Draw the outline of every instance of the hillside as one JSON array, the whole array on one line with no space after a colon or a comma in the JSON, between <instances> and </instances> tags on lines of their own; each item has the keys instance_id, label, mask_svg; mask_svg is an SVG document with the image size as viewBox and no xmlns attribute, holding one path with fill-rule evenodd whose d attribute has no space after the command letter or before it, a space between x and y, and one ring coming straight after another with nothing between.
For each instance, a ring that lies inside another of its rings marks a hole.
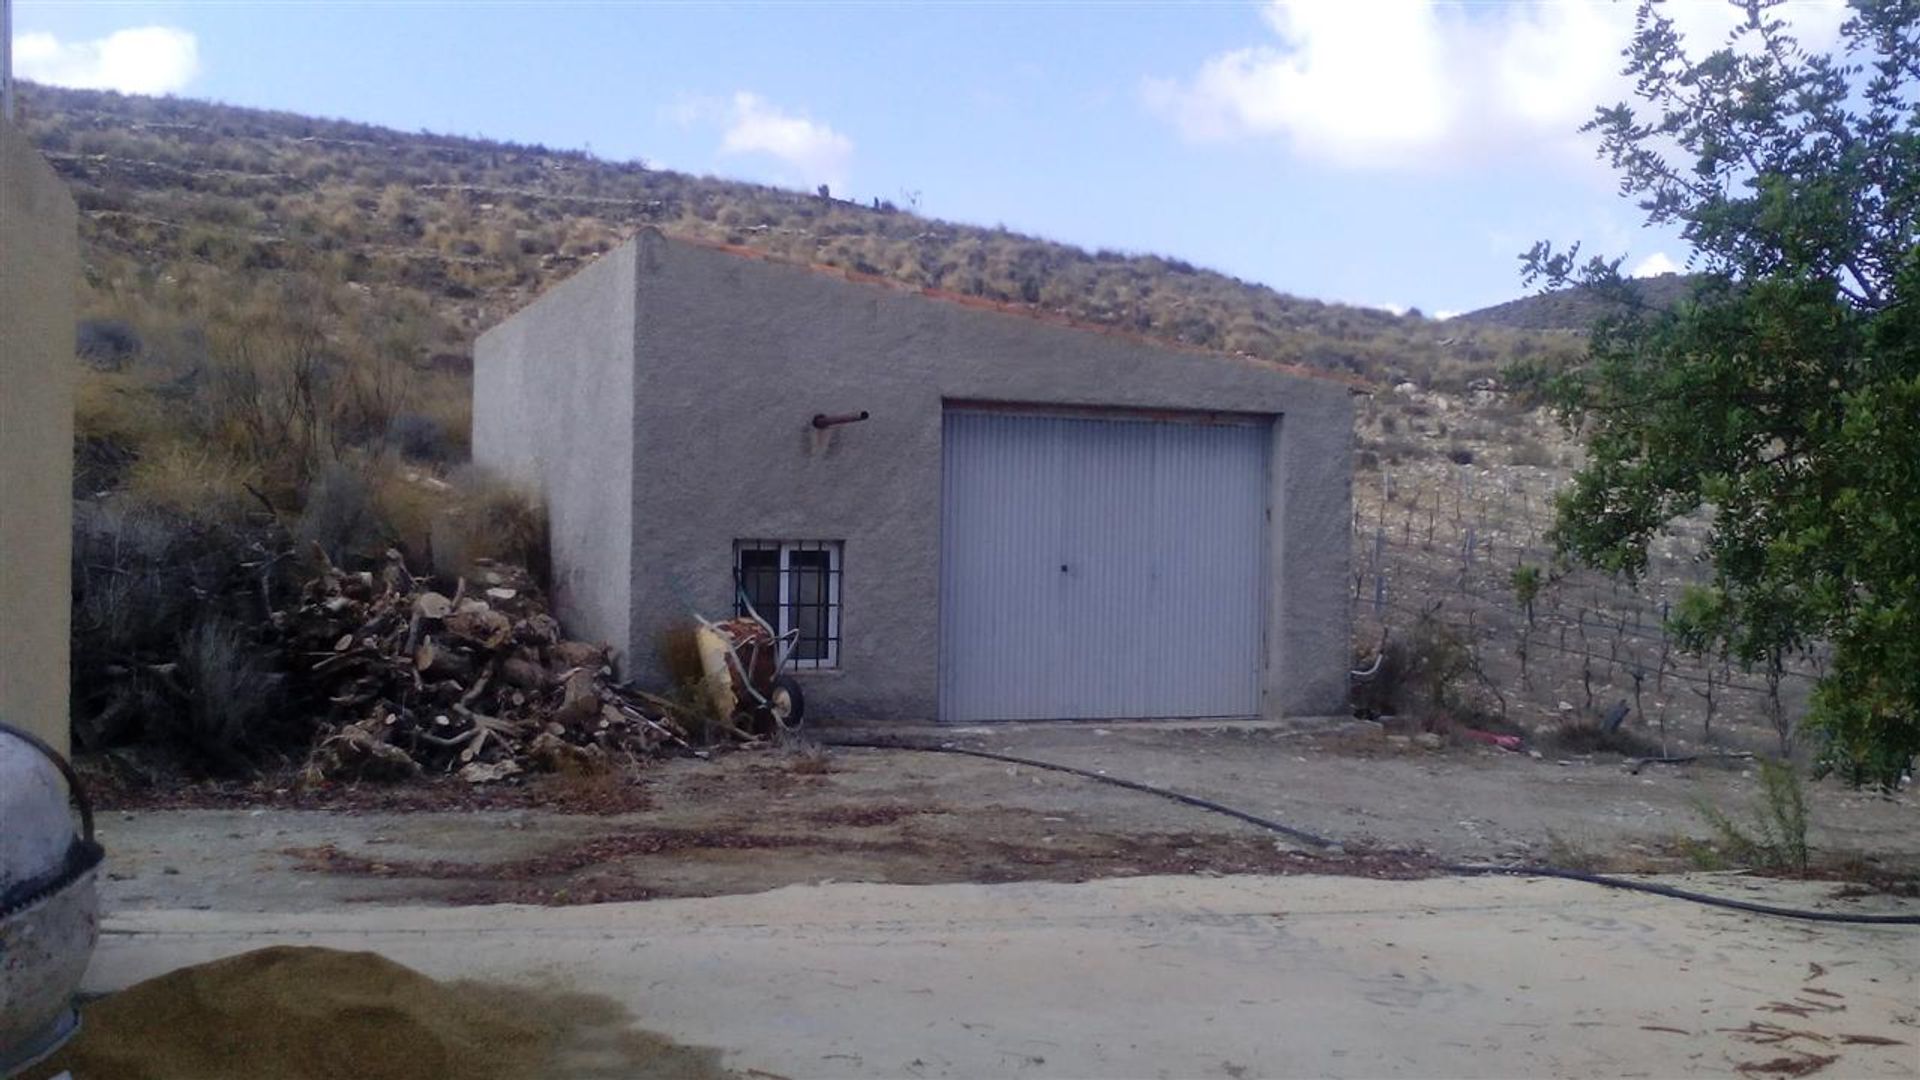
<instances>
[{"instance_id":1,"label":"hillside","mask_svg":"<svg viewBox=\"0 0 1920 1080\"><path fill-rule=\"evenodd\" d=\"M1618 303L1601 297L1588 287L1576 286L1520 298L1457 316L1449 324L1479 328L1499 327L1527 331L1554 331L1586 333L1598 320L1618 310ZM1655 309L1671 308L1687 297L1695 281L1695 275L1669 273L1652 277L1632 279L1643 304Z\"/></svg>"},{"instance_id":2,"label":"hillside","mask_svg":"<svg viewBox=\"0 0 1920 1080\"><path fill-rule=\"evenodd\" d=\"M190 101L22 86L23 122L75 192L83 210L91 303L97 308L145 304L183 312L198 311L204 289L255 291L265 280L362 298L339 306L384 308L407 325L421 355L452 366L476 333L641 224L970 295L1028 304L1187 343L1387 380L1457 383L1554 344L1498 327L1473 328L1292 297L1170 258L1088 251L1005 231L934 221L882 204L866 206L752 184L696 177L543 148L424 134Z\"/></svg>"}]
</instances>

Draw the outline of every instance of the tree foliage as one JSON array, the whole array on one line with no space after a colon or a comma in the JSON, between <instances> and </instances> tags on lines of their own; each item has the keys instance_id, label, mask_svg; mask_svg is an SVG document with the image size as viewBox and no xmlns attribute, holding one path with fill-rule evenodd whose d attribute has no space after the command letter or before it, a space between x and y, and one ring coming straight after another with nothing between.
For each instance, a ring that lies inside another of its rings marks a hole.
<instances>
[{"instance_id":1,"label":"tree foliage","mask_svg":"<svg viewBox=\"0 0 1920 1080\"><path fill-rule=\"evenodd\" d=\"M1618 296L1624 312L1597 327L1586 359L1554 380L1554 400L1588 438L1589 460L1560 499L1555 537L1565 554L1631 577L1645 570L1648 544L1672 519L1709 508L1712 587L1681 603L1681 640L1776 673L1786 656L1817 648L1832 661L1814 693L1810 720L1822 737L1821 762L1857 782L1896 783L1920 747L1920 312L1916 225L1920 196L1920 5L1913 0L1856 0L1832 56L1804 50L1777 14L1778 0L1744 0L1740 28L1704 56L1691 51L1657 3L1642 3L1625 67L1639 100L1601 108L1586 126L1651 224L1679 226L1699 275L1691 301L1670 309L1634 304L1634 287L1611 262L1540 243L1523 258L1528 281L1575 282Z\"/></svg>"}]
</instances>

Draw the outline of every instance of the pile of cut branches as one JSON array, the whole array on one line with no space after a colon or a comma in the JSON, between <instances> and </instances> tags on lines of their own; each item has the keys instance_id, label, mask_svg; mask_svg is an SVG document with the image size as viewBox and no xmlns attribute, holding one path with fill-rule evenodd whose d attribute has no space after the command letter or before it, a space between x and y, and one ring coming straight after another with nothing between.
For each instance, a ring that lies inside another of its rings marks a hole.
<instances>
[{"instance_id":1,"label":"pile of cut branches","mask_svg":"<svg viewBox=\"0 0 1920 1080\"><path fill-rule=\"evenodd\" d=\"M304 783L359 779L399 779L434 771L451 772L477 784L532 771L598 772L685 743L685 733L671 717L615 682L606 647L566 639L524 569L482 562L473 581L462 578L450 596L411 575L399 554L391 551L381 571L340 570L321 556L322 572L304 584L297 604L273 614L273 625L291 669L296 698L324 705L325 719L302 774Z\"/></svg>"}]
</instances>

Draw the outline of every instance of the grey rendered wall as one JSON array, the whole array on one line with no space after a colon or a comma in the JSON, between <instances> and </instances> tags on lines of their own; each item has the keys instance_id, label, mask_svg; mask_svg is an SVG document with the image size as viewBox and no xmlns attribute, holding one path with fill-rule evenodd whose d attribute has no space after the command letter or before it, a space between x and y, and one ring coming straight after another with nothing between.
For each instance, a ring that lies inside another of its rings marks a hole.
<instances>
[{"instance_id":1,"label":"grey rendered wall","mask_svg":"<svg viewBox=\"0 0 1920 1080\"><path fill-rule=\"evenodd\" d=\"M623 654L630 640L630 539L633 529L634 335L635 249L630 245L601 258L477 340L475 347L473 453L476 464L538 496L549 516L556 612L571 636L610 644Z\"/></svg>"},{"instance_id":2,"label":"grey rendered wall","mask_svg":"<svg viewBox=\"0 0 1920 1080\"><path fill-rule=\"evenodd\" d=\"M70 563L74 350L77 266L76 208L66 189L16 127L0 117L0 718L30 730L64 752L68 745Z\"/></svg>"},{"instance_id":3,"label":"grey rendered wall","mask_svg":"<svg viewBox=\"0 0 1920 1080\"><path fill-rule=\"evenodd\" d=\"M621 253L637 252L636 503L631 626L632 672L642 678L660 678L653 641L691 602L709 616L731 610L731 543L740 538L844 540L842 670L805 676L811 707L836 719L929 720L937 715L941 432L943 400L965 400L1250 412L1274 415L1272 566L1264 712L1272 716L1343 712L1349 654L1346 580L1350 495L1351 392L1339 382L1290 375L1259 363L1180 351L918 295L913 292L666 240L649 229ZM807 424L812 414L863 411L872 419L819 434Z\"/></svg>"}]
</instances>

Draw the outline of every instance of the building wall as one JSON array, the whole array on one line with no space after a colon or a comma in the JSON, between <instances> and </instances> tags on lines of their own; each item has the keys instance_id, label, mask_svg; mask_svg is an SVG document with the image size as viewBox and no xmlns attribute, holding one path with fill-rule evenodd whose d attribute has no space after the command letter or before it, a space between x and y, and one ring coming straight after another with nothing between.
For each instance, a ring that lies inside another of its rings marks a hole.
<instances>
[{"instance_id":1,"label":"building wall","mask_svg":"<svg viewBox=\"0 0 1920 1080\"><path fill-rule=\"evenodd\" d=\"M0 719L31 730L64 752L68 746L71 509L74 351L77 266L76 208L66 189L19 130L0 117Z\"/></svg>"},{"instance_id":2,"label":"building wall","mask_svg":"<svg viewBox=\"0 0 1920 1080\"><path fill-rule=\"evenodd\" d=\"M1274 415L1272 575L1264 712L1276 716L1343 712L1349 652L1347 585L1352 395L1342 383L1284 373L1260 363L1166 348L988 309L927 299L914 292L675 242L647 230L624 252L637 252L637 374L630 672L640 678L661 679L654 641L692 606L710 617L731 611L732 543L743 538L845 541L841 670L803 674L812 710L841 719L929 720L937 716L942 402L962 400L1264 413ZM819 433L807 423L814 414L865 411L872 419Z\"/></svg>"},{"instance_id":3,"label":"building wall","mask_svg":"<svg viewBox=\"0 0 1920 1080\"><path fill-rule=\"evenodd\" d=\"M634 529L634 318L636 248L630 245L599 259L478 339L475 346L473 452L476 464L538 497L549 516L555 610L571 635L612 645L622 655L630 644L630 538Z\"/></svg>"}]
</instances>

